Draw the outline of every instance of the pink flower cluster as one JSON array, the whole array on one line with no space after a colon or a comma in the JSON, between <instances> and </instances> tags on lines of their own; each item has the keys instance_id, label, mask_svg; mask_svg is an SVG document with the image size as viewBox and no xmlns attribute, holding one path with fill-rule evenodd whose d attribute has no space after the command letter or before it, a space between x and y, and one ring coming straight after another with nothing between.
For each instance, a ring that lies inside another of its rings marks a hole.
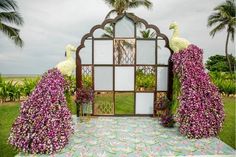
<instances>
[{"instance_id":1,"label":"pink flower cluster","mask_svg":"<svg viewBox=\"0 0 236 157\"><path fill-rule=\"evenodd\" d=\"M58 69L55 68L50 70L42 76L42 78L28 99L21 104L20 114L14 123L12 127L9 139L9 143L21 151L29 153L51 154L60 150L65 147L68 142L70 136L73 132L72 123L72 119L71 114L67 107L67 105L64 94L64 89L66 84L65 80L63 76Z\"/></svg>"},{"instance_id":2,"label":"pink flower cluster","mask_svg":"<svg viewBox=\"0 0 236 157\"><path fill-rule=\"evenodd\" d=\"M90 103L88 102L93 102L94 98L94 93L92 89L80 88L82 89L77 89L76 94L76 98L75 102L79 104Z\"/></svg>"},{"instance_id":3,"label":"pink flower cluster","mask_svg":"<svg viewBox=\"0 0 236 157\"><path fill-rule=\"evenodd\" d=\"M177 119L180 125L179 130L180 132L190 138L203 138L217 135L222 127L224 119L224 108L217 88L212 82L211 84L210 78L207 73L204 72L203 59L203 51L195 45L190 45L187 49L183 50L178 53L173 54L172 59L174 64L173 71L179 76L181 85L181 94L179 98L180 102L180 106L178 110Z\"/></svg>"}]
</instances>

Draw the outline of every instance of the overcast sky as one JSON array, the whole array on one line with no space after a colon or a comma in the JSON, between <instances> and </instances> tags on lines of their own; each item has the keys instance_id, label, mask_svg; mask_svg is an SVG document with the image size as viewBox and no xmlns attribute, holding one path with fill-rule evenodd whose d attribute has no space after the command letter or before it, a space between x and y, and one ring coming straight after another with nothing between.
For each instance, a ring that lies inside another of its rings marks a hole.
<instances>
[{"instance_id":1,"label":"overcast sky","mask_svg":"<svg viewBox=\"0 0 236 157\"><path fill-rule=\"evenodd\" d=\"M110 9L102 0L22 0L18 0L21 15L23 16L25 23L23 27L21 27L21 36L25 43L24 48L18 48L4 35L0 31L0 73L5 74L41 74L50 68L54 66L60 61L64 59L64 48L66 44L70 43L78 46L83 35L87 33L95 25L101 23ZM134 13L138 16L147 20L149 23L157 25L163 33L170 37L172 33L168 28L171 22L175 21L179 22L181 37L188 39L192 43L197 45L204 50L204 61L209 56L216 54L224 54L224 50L226 34L226 31L219 33L212 39L209 35L210 28L206 27L208 16L211 14L214 7L224 1L222 0L152 0L154 4L153 10L148 10L141 8L129 11ZM230 42L229 49L229 53L235 53L235 46L233 42Z\"/></svg>"}]
</instances>

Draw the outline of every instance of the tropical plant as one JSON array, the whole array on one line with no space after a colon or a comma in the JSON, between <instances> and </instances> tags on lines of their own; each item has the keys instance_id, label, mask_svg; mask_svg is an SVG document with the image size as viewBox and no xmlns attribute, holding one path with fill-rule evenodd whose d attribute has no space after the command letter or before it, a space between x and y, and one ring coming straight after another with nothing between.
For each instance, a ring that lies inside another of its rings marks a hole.
<instances>
[{"instance_id":1,"label":"tropical plant","mask_svg":"<svg viewBox=\"0 0 236 157\"><path fill-rule=\"evenodd\" d=\"M28 96L32 93L38 82L40 78L39 77L34 79L26 78L24 79L22 85L22 95L27 96Z\"/></svg>"},{"instance_id":2,"label":"tropical plant","mask_svg":"<svg viewBox=\"0 0 236 157\"><path fill-rule=\"evenodd\" d=\"M17 86L17 82L13 82L12 80L10 81L8 81L7 84L7 93L10 100L10 101L14 101L18 99L19 101L21 94L21 89L19 88L21 88L18 84Z\"/></svg>"},{"instance_id":3,"label":"tropical plant","mask_svg":"<svg viewBox=\"0 0 236 157\"><path fill-rule=\"evenodd\" d=\"M140 31L142 38L146 39L150 38L154 38L156 35L156 33L151 31L150 29L148 29Z\"/></svg>"},{"instance_id":4,"label":"tropical plant","mask_svg":"<svg viewBox=\"0 0 236 157\"><path fill-rule=\"evenodd\" d=\"M213 55L215 56L210 56L207 61L206 63L206 67L209 71L226 72L230 72L229 65L227 63L227 58L225 56L221 55ZM230 54L229 57L231 69L234 71L235 70L236 60L234 56Z\"/></svg>"},{"instance_id":5,"label":"tropical plant","mask_svg":"<svg viewBox=\"0 0 236 157\"><path fill-rule=\"evenodd\" d=\"M106 18L110 17L111 14L116 13L118 15L122 14L123 13L129 9L141 7L142 6L148 9L151 9L153 5L151 1L149 0L104 0L107 5L113 9L107 14Z\"/></svg>"},{"instance_id":6,"label":"tropical plant","mask_svg":"<svg viewBox=\"0 0 236 157\"><path fill-rule=\"evenodd\" d=\"M87 89L92 88L92 76L84 75L82 77L83 87Z\"/></svg>"},{"instance_id":7,"label":"tropical plant","mask_svg":"<svg viewBox=\"0 0 236 157\"><path fill-rule=\"evenodd\" d=\"M0 98L2 102L6 102L8 100L13 101L20 100L21 92L21 87L22 89L21 85L18 84L18 82L8 81L2 79L0 83Z\"/></svg>"},{"instance_id":8,"label":"tropical plant","mask_svg":"<svg viewBox=\"0 0 236 157\"><path fill-rule=\"evenodd\" d=\"M225 46L225 53L227 60L230 72L232 73L232 70L230 64L230 60L228 54L228 45L229 39L231 36L231 40L234 41L234 37L236 24L236 18L235 16L236 8L234 0L226 0L226 1L214 8L214 10L215 12L208 17L208 27L216 26L210 31L210 35L213 37L214 37L216 33L221 31L225 29L226 27L227 31L227 34Z\"/></svg>"},{"instance_id":9,"label":"tropical plant","mask_svg":"<svg viewBox=\"0 0 236 157\"><path fill-rule=\"evenodd\" d=\"M231 94L236 94L236 83L235 85L236 79L236 74L232 74L224 72L219 72L215 71L213 72L209 72L209 74L213 83L217 86L219 90L222 94L226 94L228 96Z\"/></svg>"},{"instance_id":10,"label":"tropical plant","mask_svg":"<svg viewBox=\"0 0 236 157\"><path fill-rule=\"evenodd\" d=\"M0 3L0 29L2 32L4 34L10 38L12 40L13 40L16 45L22 47L23 45L23 41L19 35L20 31L19 29L12 26L13 25L19 26L23 25L23 19L20 15L18 11L18 7L16 1L14 0L1 0Z\"/></svg>"},{"instance_id":11,"label":"tropical plant","mask_svg":"<svg viewBox=\"0 0 236 157\"><path fill-rule=\"evenodd\" d=\"M146 89L155 88L155 75L153 73L149 73L145 74L142 69L138 69L136 73L136 88L138 89L142 88Z\"/></svg>"},{"instance_id":12,"label":"tropical plant","mask_svg":"<svg viewBox=\"0 0 236 157\"><path fill-rule=\"evenodd\" d=\"M8 86L6 81L2 79L1 78L0 89L0 97L2 102L6 102L6 101L8 97Z\"/></svg>"}]
</instances>

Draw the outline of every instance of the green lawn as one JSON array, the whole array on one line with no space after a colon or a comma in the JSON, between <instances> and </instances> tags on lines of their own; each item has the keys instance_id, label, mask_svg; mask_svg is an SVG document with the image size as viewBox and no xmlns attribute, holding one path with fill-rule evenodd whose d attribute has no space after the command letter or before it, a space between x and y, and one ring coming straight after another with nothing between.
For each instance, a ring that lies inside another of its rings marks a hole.
<instances>
[{"instance_id":1,"label":"green lawn","mask_svg":"<svg viewBox=\"0 0 236 157\"><path fill-rule=\"evenodd\" d=\"M235 120L236 116L235 115L235 98L230 97L226 97L224 98L225 112L226 116L225 118L225 122L223 126L223 130L220 132L219 137L220 139L235 149L236 149L235 142L235 136L236 132L235 123L236 125Z\"/></svg>"},{"instance_id":2,"label":"green lawn","mask_svg":"<svg viewBox=\"0 0 236 157\"><path fill-rule=\"evenodd\" d=\"M13 149L10 145L7 144L7 141L11 127L11 126L15 119L18 115L19 113L19 103L14 103L14 102L12 103L0 104L0 156L5 157L11 157L18 153L17 152L17 151Z\"/></svg>"},{"instance_id":3,"label":"green lawn","mask_svg":"<svg viewBox=\"0 0 236 157\"><path fill-rule=\"evenodd\" d=\"M121 115L124 114L130 115L128 114L134 114L134 94L132 93L116 93L115 100L115 114Z\"/></svg>"},{"instance_id":4,"label":"green lawn","mask_svg":"<svg viewBox=\"0 0 236 157\"><path fill-rule=\"evenodd\" d=\"M12 124L19 113L19 103L13 102L11 103L0 104L0 156L3 157L11 157L18 153L17 152L17 151L12 148L11 146L7 144L7 139L9 135L10 129ZM225 109L226 117L222 132L220 133L219 138L226 143L235 149L235 99L233 98L224 98ZM129 97L125 96L125 99L120 96L118 97L117 97L116 101L120 102L129 101ZM123 107L121 106L120 105L117 109L118 112L123 113L120 107ZM74 111L71 112L75 114L75 108L71 106L68 108L70 108ZM134 107L129 107L131 108L127 111L132 111L130 109Z\"/></svg>"}]
</instances>

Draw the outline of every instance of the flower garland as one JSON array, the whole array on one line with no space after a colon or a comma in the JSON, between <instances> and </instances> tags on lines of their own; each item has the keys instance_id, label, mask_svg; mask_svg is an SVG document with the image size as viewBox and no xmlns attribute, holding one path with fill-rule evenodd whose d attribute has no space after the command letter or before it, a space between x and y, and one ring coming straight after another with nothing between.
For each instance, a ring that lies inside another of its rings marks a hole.
<instances>
[{"instance_id":1,"label":"flower garland","mask_svg":"<svg viewBox=\"0 0 236 157\"><path fill-rule=\"evenodd\" d=\"M72 123L72 119L70 111L68 110L64 94L64 89L66 85L66 81L61 73L58 69L54 68L45 73L33 92L26 101L21 104L20 110L20 114L14 123L12 127L9 139L8 138L9 143L21 151L28 153L52 154L60 150L65 147L68 142L70 136L73 132Z\"/></svg>"},{"instance_id":2,"label":"flower garland","mask_svg":"<svg viewBox=\"0 0 236 157\"><path fill-rule=\"evenodd\" d=\"M203 51L195 45L189 45L189 47L179 52L172 55L172 60L174 64L173 68L173 72L179 76L181 85L181 94L179 98L180 102L180 106L178 110L177 116L177 120L180 124L179 131L183 134L190 138L201 138L205 137L216 136L219 132L222 127L224 119L224 108L217 87L210 81L210 77L204 72L204 67L202 62L203 58Z\"/></svg>"}]
</instances>

